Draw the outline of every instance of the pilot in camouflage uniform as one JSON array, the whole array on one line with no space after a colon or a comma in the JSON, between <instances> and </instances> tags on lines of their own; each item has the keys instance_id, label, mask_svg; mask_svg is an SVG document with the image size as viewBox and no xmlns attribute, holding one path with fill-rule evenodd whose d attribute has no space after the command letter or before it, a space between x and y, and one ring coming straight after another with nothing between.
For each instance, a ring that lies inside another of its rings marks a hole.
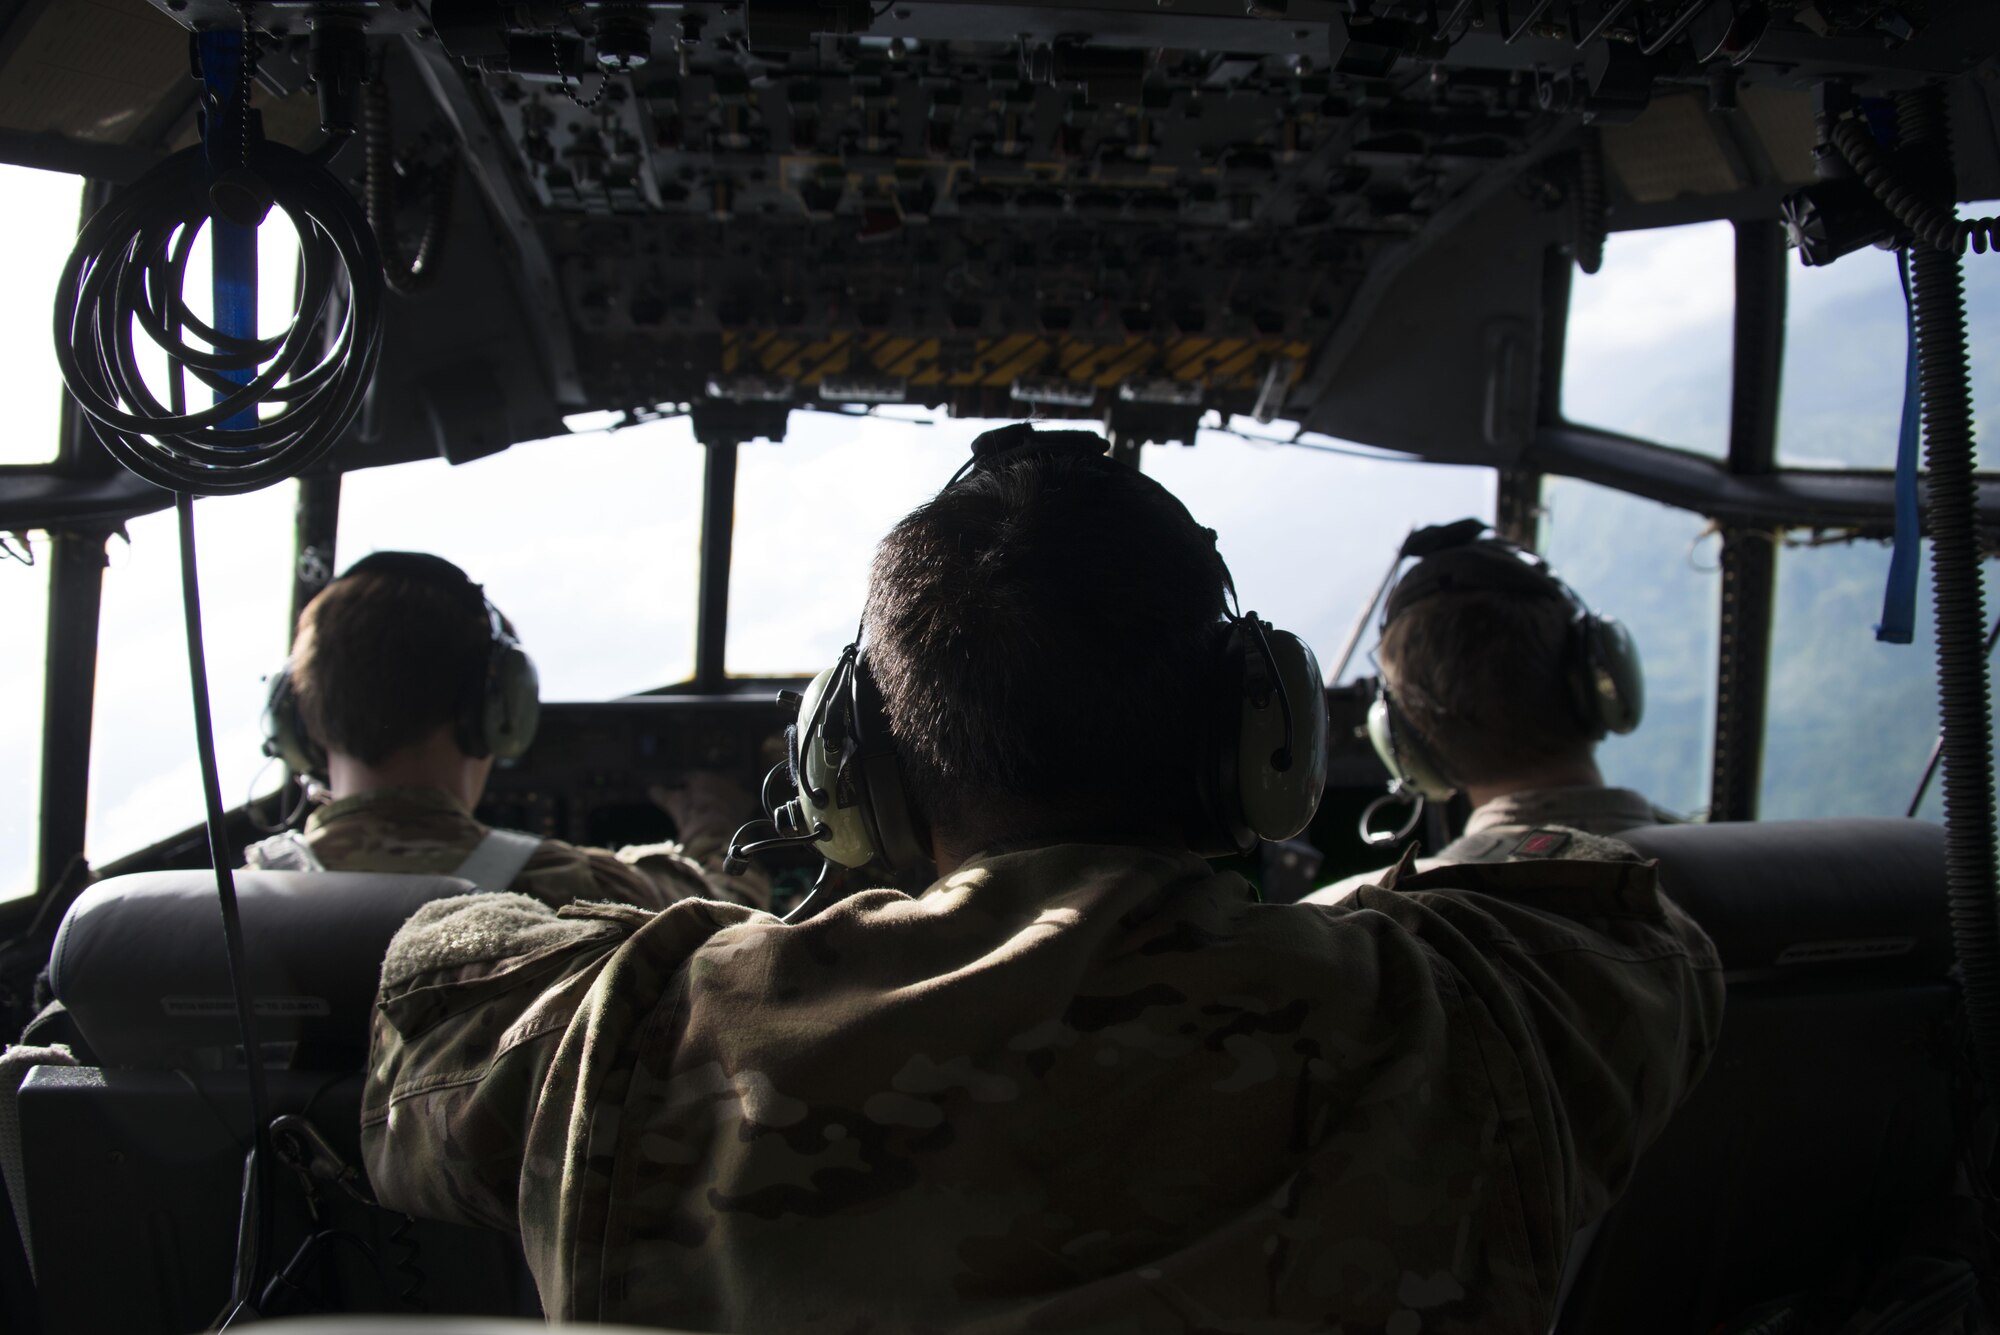
<instances>
[{"instance_id":1,"label":"pilot in camouflage uniform","mask_svg":"<svg viewBox=\"0 0 2000 1335\"><path fill-rule=\"evenodd\" d=\"M1385 590L1378 655L1381 670L1367 732L1400 792L1440 800L1462 791L1474 805L1462 835L1414 866L1420 871L1457 863L1505 861L1521 839L1542 826L1559 826L1605 836L1681 820L1631 789L1606 786L1594 752L1600 740L1637 729L1644 712L1644 676L1636 643L1619 621L1593 610L1538 554L1493 535L1482 521L1470 519L1412 531L1398 559L1420 558ZM1335 902L1383 874L1377 871L1351 876L1310 896L1316 902Z\"/></svg>"},{"instance_id":2,"label":"pilot in camouflage uniform","mask_svg":"<svg viewBox=\"0 0 2000 1335\"><path fill-rule=\"evenodd\" d=\"M659 907L690 897L719 897L761 908L769 903L769 879L759 871L725 876L721 865L729 833L754 811L749 797L722 775L696 772L674 787L654 787L649 795L673 820L683 842L630 847L615 854L513 831L491 830L472 816L495 764L523 756L533 739L540 714L538 675L511 624L462 569L433 553L378 551L353 564L303 608L291 658L274 678L265 713L266 752L322 785L332 799L313 813L302 833L284 832L245 849L247 866L277 870L459 875L486 890L515 890L557 905L585 899Z\"/></svg>"},{"instance_id":3,"label":"pilot in camouflage uniform","mask_svg":"<svg viewBox=\"0 0 2000 1335\"><path fill-rule=\"evenodd\" d=\"M363 1146L375 1191L390 1208L522 1233L550 1317L745 1331L953 1330L1543 1332L1572 1232L1604 1210L1704 1066L1718 1031L1723 989L1714 951L1622 844L1546 829L1523 841L1534 860L1385 878L1338 907L1257 904L1246 882L1185 852L1077 844L974 859L918 897L867 891L798 926L728 904L688 902L659 913L488 896L428 905L398 934L386 965L363 1117Z\"/></svg>"},{"instance_id":4,"label":"pilot in camouflage uniform","mask_svg":"<svg viewBox=\"0 0 2000 1335\"><path fill-rule=\"evenodd\" d=\"M734 823L712 803L678 801L663 791L661 800L682 818L682 841L609 850L580 848L555 839L542 840L507 887L557 906L574 901L612 901L657 908L690 897L720 898L761 908L769 904L769 877L755 868L738 875L723 875L720 864ZM312 813L301 839L316 861L329 870L450 875L460 868L489 832L455 797L436 787L402 786L375 789L327 803Z\"/></svg>"}]
</instances>

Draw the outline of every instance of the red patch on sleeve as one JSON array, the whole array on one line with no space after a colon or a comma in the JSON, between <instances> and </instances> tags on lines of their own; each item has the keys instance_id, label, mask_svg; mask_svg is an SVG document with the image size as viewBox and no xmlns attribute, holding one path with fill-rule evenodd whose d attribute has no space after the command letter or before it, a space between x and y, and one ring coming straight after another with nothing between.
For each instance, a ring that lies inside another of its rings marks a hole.
<instances>
[{"instance_id":1,"label":"red patch on sleeve","mask_svg":"<svg viewBox=\"0 0 2000 1335\"><path fill-rule=\"evenodd\" d=\"M1550 856L1562 850L1570 841L1568 835L1547 831L1538 831L1526 836L1517 847L1517 855L1532 857L1541 857Z\"/></svg>"}]
</instances>

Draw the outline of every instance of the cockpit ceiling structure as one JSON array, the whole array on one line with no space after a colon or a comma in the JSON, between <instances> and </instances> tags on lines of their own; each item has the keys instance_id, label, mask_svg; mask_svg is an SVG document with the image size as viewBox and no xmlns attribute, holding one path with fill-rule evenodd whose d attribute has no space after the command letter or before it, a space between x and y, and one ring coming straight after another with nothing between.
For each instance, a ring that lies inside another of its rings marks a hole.
<instances>
[{"instance_id":1,"label":"cockpit ceiling structure","mask_svg":"<svg viewBox=\"0 0 2000 1335\"><path fill-rule=\"evenodd\" d=\"M1201 412L1250 413L1436 459L1509 465L1545 420L1549 256L1589 255L1605 229L1708 217L1775 217L1781 194L1814 177L1814 88L1828 79L1876 95L1953 74L1961 198L2000 194L1990 94L2000 6L1960 0L1120 0L1091 7L796 0L679 4L394 0L337 4L163 0L25 0L0 30L0 156L122 180L195 136L187 31L249 25L261 50L258 99L270 135L309 149L324 141L316 90L380 78L379 132L395 156L386 205L407 237L437 228L437 282L394 303L375 405L338 456L346 467L439 453L461 460L559 429L563 414L690 407L707 438L780 433L787 409L892 402L944 405L956 414L1096 417L1128 440L1184 440ZM368 190L362 142L332 159L359 195Z\"/></svg>"}]
</instances>

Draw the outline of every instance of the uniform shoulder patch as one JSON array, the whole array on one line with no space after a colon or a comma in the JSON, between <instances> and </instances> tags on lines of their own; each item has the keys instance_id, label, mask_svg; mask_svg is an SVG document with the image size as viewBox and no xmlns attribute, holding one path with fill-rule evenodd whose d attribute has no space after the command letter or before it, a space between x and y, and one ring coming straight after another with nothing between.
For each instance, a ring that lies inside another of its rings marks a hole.
<instances>
[{"instance_id":1,"label":"uniform shoulder patch","mask_svg":"<svg viewBox=\"0 0 2000 1335\"><path fill-rule=\"evenodd\" d=\"M1634 849L1619 840L1561 826L1543 826L1531 830L1519 837L1507 855L1507 861L1540 860L1556 860L1624 862L1642 860Z\"/></svg>"},{"instance_id":2,"label":"uniform shoulder patch","mask_svg":"<svg viewBox=\"0 0 2000 1335\"><path fill-rule=\"evenodd\" d=\"M1569 832L1558 828L1540 828L1530 831L1518 839L1508 855L1510 860L1555 858L1571 845L1572 838Z\"/></svg>"}]
</instances>

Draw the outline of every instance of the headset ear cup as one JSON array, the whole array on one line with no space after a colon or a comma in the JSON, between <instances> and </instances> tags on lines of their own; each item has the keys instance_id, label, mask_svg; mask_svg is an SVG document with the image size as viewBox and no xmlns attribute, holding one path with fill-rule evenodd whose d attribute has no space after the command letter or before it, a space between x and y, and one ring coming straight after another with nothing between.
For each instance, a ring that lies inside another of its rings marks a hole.
<instances>
[{"instance_id":1,"label":"headset ear cup","mask_svg":"<svg viewBox=\"0 0 2000 1335\"><path fill-rule=\"evenodd\" d=\"M1298 636L1268 627L1245 626L1239 633L1246 639L1242 660L1249 677L1240 700L1236 797L1243 824L1254 838L1275 841L1293 837L1309 825L1323 796L1329 756L1327 712L1323 683L1314 653ZM1263 645L1253 643L1261 635Z\"/></svg>"},{"instance_id":2,"label":"headset ear cup","mask_svg":"<svg viewBox=\"0 0 2000 1335\"><path fill-rule=\"evenodd\" d=\"M1195 808L1187 829L1190 846L1207 857L1243 854L1255 848L1258 841L1290 838L1309 824L1323 795L1329 752L1324 688L1314 654L1300 638L1255 621L1253 613L1223 627L1215 661L1211 733L1197 771Z\"/></svg>"},{"instance_id":3,"label":"headset ear cup","mask_svg":"<svg viewBox=\"0 0 2000 1335\"><path fill-rule=\"evenodd\" d=\"M867 817L851 777L843 788L839 762L850 747L848 715L849 707L847 675L853 670L851 659L844 657L841 662L817 675L803 694L797 727L798 799L807 828L826 831L815 847L828 861L855 869L866 865L878 855Z\"/></svg>"},{"instance_id":4,"label":"headset ear cup","mask_svg":"<svg viewBox=\"0 0 2000 1335\"><path fill-rule=\"evenodd\" d=\"M1452 796L1457 787L1445 777L1445 772L1418 732L1397 707L1385 681L1378 680L1376 696L1368 712L1367 729L1373 747L1392 777L1404 787L1429 800L1442 801Z\"/></svg>"},{"instance_id":5,"label":"headset ear cup","mask_svg":"<svg viewBox=\"0 0 2000 1335\"><path fill-rule=\"evenodd\" d=\"M467 754L489 753L500 759L511 760L522 756L532 743L539 721L539 676L530 657L510 638L496 643L488 671L487 684L482 701L482 751Z\"/></svg>"},{"instance_id":6,"label":"headset ear cup","mask_svg":"<svg viewBox=\"0 0 2000 1335\"><path fill-rule=\"evenodd\" d=\"M325 751L311 737L299 708L298 697L292 681L291 665L288 660L270 679L262 721L265 739L263 749L265 755L281 759L292 772L324 780L327 766Z\"/></svg>"},{"instance_id":7,"label":"headset ear cup","mask_svg":"<svg viewBox=\"0 0 2000 1335\"><path fill-rule=\"evenodd\" d=\"M1585 630L1585 648L1594 720L1602 733L1626 735L1635 730L1643 718L1645 701L1643 670L1637 647L1629 631L1616 619L1591 615Z\"/></svg>"}]
</instances>

